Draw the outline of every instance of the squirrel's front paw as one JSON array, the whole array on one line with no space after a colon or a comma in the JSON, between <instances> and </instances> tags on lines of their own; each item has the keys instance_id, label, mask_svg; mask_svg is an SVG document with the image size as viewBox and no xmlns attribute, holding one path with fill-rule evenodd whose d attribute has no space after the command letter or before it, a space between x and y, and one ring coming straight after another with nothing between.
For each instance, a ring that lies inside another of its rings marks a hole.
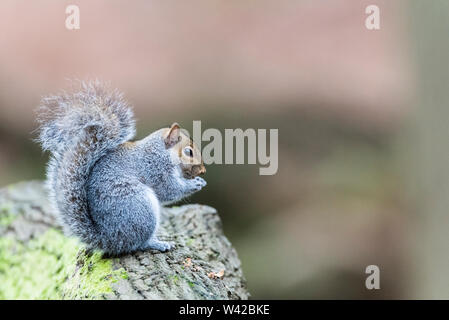
<instances>
[{"instance_id":1,"label":"squirrel's front paw","mask_svg":"<svg viewBox=\"0 0 449 320\"><path fill-rule=\"evenodd\" d=\"M203 178L199 177L195 177L192 181L193 181L194 191L199 191L204 187L208 184L207 183Z\"/></svg>"}]
</instances>

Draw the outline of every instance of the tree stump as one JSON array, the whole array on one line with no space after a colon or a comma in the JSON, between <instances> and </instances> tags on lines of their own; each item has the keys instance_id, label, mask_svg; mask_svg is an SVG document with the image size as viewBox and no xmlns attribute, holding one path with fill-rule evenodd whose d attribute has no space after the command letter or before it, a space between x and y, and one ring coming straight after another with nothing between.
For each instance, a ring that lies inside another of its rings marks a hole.
<instances>
[{"instance_id":1,"label":"tree stump","mask_svg":"<svg viewBox=\"0 0 449 320\"><path fill-rule=\"evenodd\" d=\"M163 209L161 215L161 224L159 235L162 240L174 241L177 245L173 250L165 253L154 251L137 252L132 254L114 258L104 258L101 252L88 252L77 239L64 236L57 219L49 204L42 182L26 182L13 185L0 190L0 299L247 299L249 295L236 251L223 233L220 219L215 209L204 205L187 205Z\"/></svg>"}]
</instances>

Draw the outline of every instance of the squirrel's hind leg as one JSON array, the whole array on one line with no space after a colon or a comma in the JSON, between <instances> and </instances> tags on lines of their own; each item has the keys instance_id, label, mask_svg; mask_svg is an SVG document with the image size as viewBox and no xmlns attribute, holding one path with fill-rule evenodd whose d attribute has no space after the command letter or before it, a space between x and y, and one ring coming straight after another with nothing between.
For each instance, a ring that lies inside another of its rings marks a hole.
<instances>
[{"instance_id":1,"label":"squirrel's hind leg","mask_svg":"<svg viewBox=\"0 0 449 320\"><path fill-rule=\"evenodd\" d=\"M156 225L150 237L140 248L140 250L145 250L152 249L157 250L162 252L166 252L174 247L174 243L170 242L161 241L157 238L156 233L158 226L159 217L161 208L160 203L157 197L152 189L146 188L146 194L147 198L150 204L156 220Z\"/></svg>"}]
</instances>

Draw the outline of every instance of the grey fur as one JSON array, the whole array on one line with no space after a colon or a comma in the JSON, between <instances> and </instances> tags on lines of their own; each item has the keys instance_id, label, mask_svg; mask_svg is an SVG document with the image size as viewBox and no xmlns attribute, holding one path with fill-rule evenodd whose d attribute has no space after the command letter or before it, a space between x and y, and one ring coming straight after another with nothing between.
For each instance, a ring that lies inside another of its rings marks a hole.
<instances>
[{"instance_id":1,"label":"grey fur","mask_svg":"<svg viewBox=\"0 0 449 320\"><path fill-rule=\"evenodd\" d=\"M169 250L174 244L159 241L156 237L161 203L169 203L177 201L201 189L207 183L201 178L187 179L183 178L179 164L173 162L166 147L160 130L135 143L125 143L135 136L135 123L132 110L120 92L109 90L98 81L86 83L82 82L78 92L48 97L42 100L38 121L40 122L39 139L43 149L51 151L51 156L47 169L47 185L52 203L58 213L66 233L75 235L92 248L98 248L111 255L117 255L138 250L155 249L162 251Z\"/></svg>"}]
</instances>

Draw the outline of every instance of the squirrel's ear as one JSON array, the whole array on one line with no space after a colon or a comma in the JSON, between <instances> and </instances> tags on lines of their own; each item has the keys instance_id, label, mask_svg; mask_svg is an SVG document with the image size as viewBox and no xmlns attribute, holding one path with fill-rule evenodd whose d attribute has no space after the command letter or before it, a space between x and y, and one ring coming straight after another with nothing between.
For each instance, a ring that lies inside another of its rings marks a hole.
<instances>
[{"instance_id":1,"label":"squirrel's ear","mask_svg":"<svg viewBox=\"0 0 449 320\"><path fill-rule=\"evenodd\" d=\"M169 148L173 146L178 143L181 139L180 132L180 128L179 124L175 122L175 123L172 124L167 133L164 139L166 147Z\"/></svg>"}]
</instances>

